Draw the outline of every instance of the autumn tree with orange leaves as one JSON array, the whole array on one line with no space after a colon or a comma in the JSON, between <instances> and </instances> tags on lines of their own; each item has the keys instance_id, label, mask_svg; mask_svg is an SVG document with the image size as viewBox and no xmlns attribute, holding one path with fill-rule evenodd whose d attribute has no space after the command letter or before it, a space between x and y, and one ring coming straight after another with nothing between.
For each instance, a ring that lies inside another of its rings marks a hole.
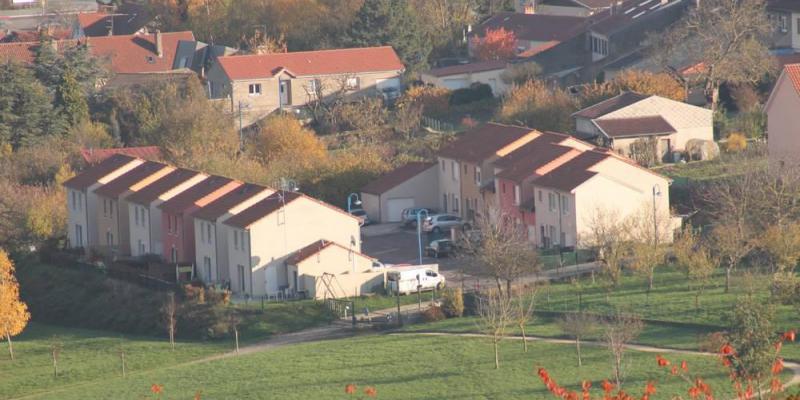
<instances>
[{"instance_id":1,"label":"autumn tree with orange leaves","mask_svg":"<svg viewBox=\"0 0 800 400\"><path fill-rule=\"evenodd\" d=\"M29 321L30 317L26 304L19 299L19 286L14 274L14 266L5 250L0 249L0 334L6 338L11 359L14 359L13 347L11 337L20 334L24 329Z\"/></svg>"},{"instance_id":2,"label":"autumn tree with orange leaves","mask_svg":"<svg viewBox=\"0 0 800 400\"><path fill-rule=\"evenodd\" d=\"M516 38L513 31L508 31L501 27L497 29L487 29L482 37L475 36L471 39L472 51L474 57L480 61L499 60L507 60L514 57L516 50Z\"/></svg>"}]
</instances>

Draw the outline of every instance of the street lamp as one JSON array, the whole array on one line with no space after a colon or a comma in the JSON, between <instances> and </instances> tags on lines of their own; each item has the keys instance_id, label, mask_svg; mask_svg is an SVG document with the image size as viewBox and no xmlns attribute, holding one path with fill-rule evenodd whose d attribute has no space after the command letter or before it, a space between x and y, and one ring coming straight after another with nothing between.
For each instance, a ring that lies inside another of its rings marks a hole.
<instances>
[{"instance_id":1,"label":"street lamp","mask_svg":"<svg viewBox=\"0 0 800 400\"><path fill-rule=\"evenodd\" d=\"M238 102L239 132L240 148L240 152L244 152L244 143L243 122L243 110L250 110L250 105L241 101Z\"/></svg>"},{"instance_id":2,"label":"street lamp","mask_svg":"<svg viewBox=\"0 0 800 400\"><path fill-rule=\"evenodd\" d=\"M422 245L422 222L421 216L424 214L427 219L428 215L428 211L425 209L421 209L417 211L417 220L418 240L419 260L419 264L422 265L422 250L423 252Z\"/></svg>"},{"instance_id":3,"label":"street lamp","mask_svg":"<svg viewBox=\"0 0 800 400\"><path fill-rule=\"evenodd\" d=\"M352 205L359 206L362 204L358 194L356 193L351 193L348 195L347 202L347 209L348 213L351 213L352 209ZM355 199L354 201L352 200Z\"/></svg>"},{"instance_id":4,"label":"street lamp","mask_svg":"<svg viewBox=\"0 0 800 400\"><path fill-rule=\"evenodd\" d=\"M656 201L656 197L661 197L661 190L659 185L656 184L652 187L653 209L654 237L654 247L658 246L658 229L657 216Z\"/></svg>"}]
</instances>

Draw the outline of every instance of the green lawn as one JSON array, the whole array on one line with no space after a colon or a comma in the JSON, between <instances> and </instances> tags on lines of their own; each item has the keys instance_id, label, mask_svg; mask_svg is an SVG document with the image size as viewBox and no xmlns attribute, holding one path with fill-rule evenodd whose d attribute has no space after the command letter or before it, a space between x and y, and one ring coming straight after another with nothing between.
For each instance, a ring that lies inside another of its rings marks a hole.
<instances>
[{"instance_id":1,"label":"green lawn","mask_svg":"<svg viewBox=\"0 0 800 400\"><path fill-rule=\"evenodd\" d=\"M179 342L173 352L167 340L158 338L124 336L106 332L55 327L31 322L22 335L13 339L16 360L10 361L4 340L0 348L0 399L5 399L25 394L30 394L58 387L65 387L85 382L104 382L121 375L121 361L119 349L123 349L125 353L127 373L135 374L155 368L168 366L228 350L233 346L229 343ZM60 375L54 379L50 347L54 334L64 344L59 363Z\"/></svg>"},{"instance_id":2,"label":"green lawn","mask_svg":"<svg viewBox=\"0 0 800 400\"><path fill-rule=\"evenodd\" d=\"M529 353L523 353L520 342L503 342L501 349L502 369L494 370L492 347L486 339L383 335L297 345L255 354L198 364L168 368L132 375L126 379L112 378L36 397L40 399L133 398L148 398L151 384L160 384L164 386L163 399L190 399L199 391L204 399L234 398L326 399L347 398L343 390L346 384L353 383L362 387L369 385L376 387L379 399L545 399L552 398L535 375L536 366L545 366L559 383L576 389L582 379L592 380L598 388L600 380L609 377L609 356L603 348L585 348L583 368L576 367L573 346L531 343ZM626 385L629 391L638 396L647 380L660 380L655 399L668 399L673 394L685 393L686 384L666 375L665 371L656 366L654 353L629 352L630 365ZM727 378L716 357L685 357L693 370L700 371L721 399L732 397Z\"/></svg>"},{"instance_id":3,"label":"green lawn","mask_svg":"<svg viewBox=\"0 0 800 400\"><path fill-rule=\"evenodd\" d=\"M763 169L767 167L767 161L766 157L746 157L738 156L724 155L716 160L691 162L684 164L669 164L659 168L654 168L654 170L676 180L678 184L683 183L687 180L706 180L722 178L734 174L738 174L744 171Z\"/></svg>"}]
</instances>

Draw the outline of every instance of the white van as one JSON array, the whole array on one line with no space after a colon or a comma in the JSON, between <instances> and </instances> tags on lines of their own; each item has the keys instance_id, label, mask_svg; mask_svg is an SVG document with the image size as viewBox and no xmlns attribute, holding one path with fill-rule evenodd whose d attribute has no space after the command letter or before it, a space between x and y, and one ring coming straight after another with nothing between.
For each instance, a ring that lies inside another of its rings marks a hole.
<instances>
[{"instance_id":1,"label":"white van","mask_svg":"<svg viewBox=\"0 0 800 400\"><path fill-rule=\"evenodd\" d=\"M390 267L387 271L387 287L391 293L409 294L417 292L417 290L426 291L435 289L440 290L444 288L445 284L445 277L438 272L438 264L430 264L426 265L416 265L397 267Z\"/></svg>"}]
</instances>

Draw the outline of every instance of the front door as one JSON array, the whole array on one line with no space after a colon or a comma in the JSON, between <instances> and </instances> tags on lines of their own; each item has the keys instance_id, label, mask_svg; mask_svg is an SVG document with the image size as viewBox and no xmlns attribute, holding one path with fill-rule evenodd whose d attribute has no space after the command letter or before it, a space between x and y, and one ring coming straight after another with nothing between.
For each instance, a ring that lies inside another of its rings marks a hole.
<instances>
[{"instance_id":1,"label":"front door","mask_svg":"<svg viewBox=\"0 0 800 400\"><path fill-rule=\"evenodd\" d=\"M673 161L669 159L671 154L671 140L667 138L666 139L662 139L660 140L661 154L662 161L667 162Z\"/></svg>"},{"instance_id":2,"label":"front door","mask_svg":"<svg viewBox=\"0 0 800 400\"><path fill-rule=\"evenodd\" d=\"M286 80L279 80L280 105L282 106L291 105L290 96L290 81Z\"/></svg>"}]
</instances>

